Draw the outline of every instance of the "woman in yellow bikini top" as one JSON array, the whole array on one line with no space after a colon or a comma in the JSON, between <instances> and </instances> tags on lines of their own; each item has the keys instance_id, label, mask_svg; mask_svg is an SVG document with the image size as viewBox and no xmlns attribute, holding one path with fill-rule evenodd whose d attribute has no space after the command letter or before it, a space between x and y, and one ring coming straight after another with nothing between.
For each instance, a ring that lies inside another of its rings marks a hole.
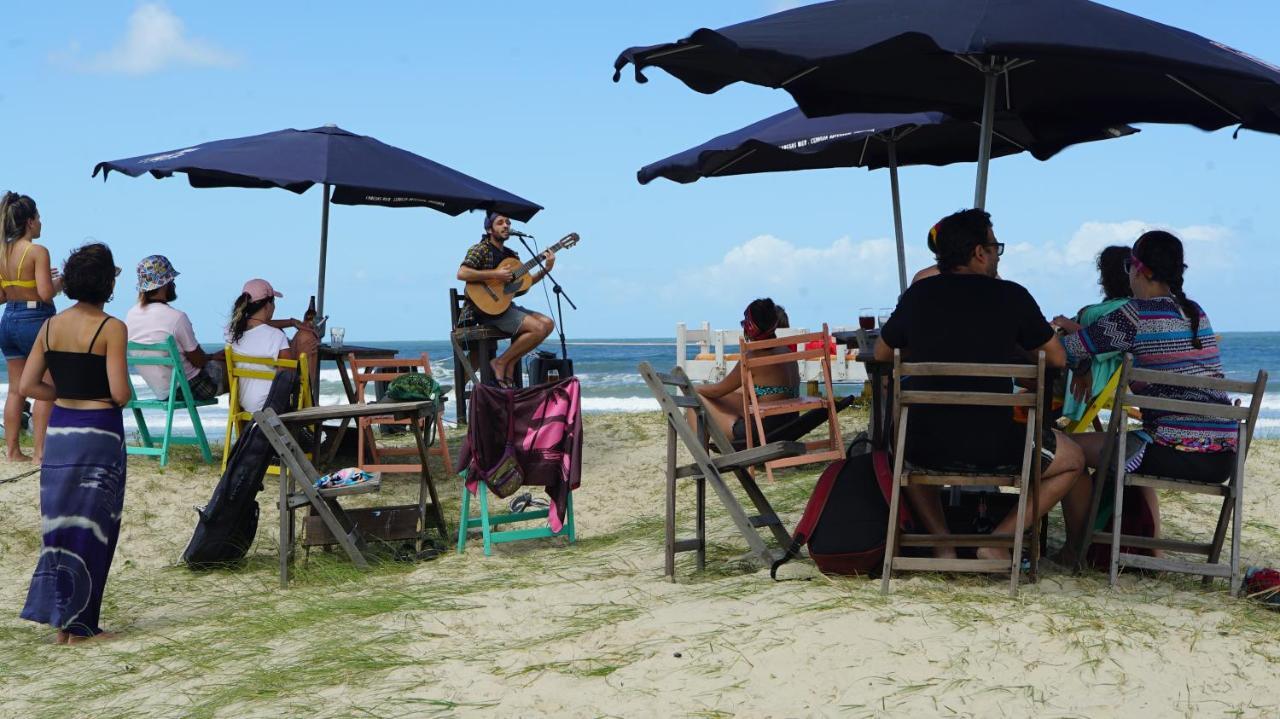
<instances>
[{"instance_id":1,"label":"woman in yellow bikini top","mask_svg":"<svg viewBox=\"0 0 1280 719\"><path fill-rule=\"evenodd\" d=\"M24 461L30 458L21 453L19 446L26 397L20 394L18 381L41 327L56 311L51 301L61 289L61 279L51 270L48 250L35 242L41 235L42 225L34 200L27 196L7 191L0 200L0 226L3 236L3 248L0 257L0 290L5 300L5 308L0 320L0 350L4 354L9 379L4 411L4 429L9 460ZM42 459L44 434L52 407L50 402L36 401L32 417L32 428L36 461Z\"/></svg>"}]
</instances>

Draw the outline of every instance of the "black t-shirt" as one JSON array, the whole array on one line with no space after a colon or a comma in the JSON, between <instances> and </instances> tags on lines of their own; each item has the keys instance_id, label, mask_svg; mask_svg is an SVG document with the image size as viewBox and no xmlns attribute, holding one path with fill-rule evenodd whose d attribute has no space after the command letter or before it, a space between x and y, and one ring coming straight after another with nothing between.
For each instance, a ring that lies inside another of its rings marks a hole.
<instances>
[{"instance_id":1,"label":"black t-shirt","mask_svg":"<svg viewBox=\"0 0 1280 719\"><path fill-rule=\"evenodd\" d=\"M1035 350L1053 338L1053 331L1028 291L1016 283L982 275L945 273L916 282L901 297L896 309L882 329L881 336L888 346L903 350L904 361L921 362L1001 363L1027 363L1025 351ZM926 467L961 467L988 468L1020 463L1026 425L1016 424L1009 407L961 407L918 405L910 410L906 451L908 461ZM917 378L904 379L904 388L993 392L1013 392L1011 378Z\"/></svg>"}]
</instances>

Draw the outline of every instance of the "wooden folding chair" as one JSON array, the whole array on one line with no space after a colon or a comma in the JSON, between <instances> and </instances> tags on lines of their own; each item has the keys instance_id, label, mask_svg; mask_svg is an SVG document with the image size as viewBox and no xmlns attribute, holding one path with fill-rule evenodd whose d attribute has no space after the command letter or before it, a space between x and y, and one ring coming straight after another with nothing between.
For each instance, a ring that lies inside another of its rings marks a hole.
<instances>
[{"instance_id":1,"label":"wooden folding chair","mask_svg":"<svg viewBox=\"0 0 1280 719\"><path fill-rule=\"evenodd\" d=\"M1126 355L1120 373L1115 404L1109 427L1109 440L1103 455L1111 464L1115 495L1113 517L1122 517L1124 488L1130 486L1217 496L1223 499L1211 542L1200 542L1124 535L1119 531L1090 533L1082 544L1077 561L1082 567L1089 546L1096 542L1111 543L1110 584L1115 586L1121 566L1201 575L1206 586L1216 577L1228 578L1233 597L1239 594L1242 577L1239 567L1245 470L1245 464L1267 383L1268 373L1261 369L1254 381L1191 376L1133 367L1133 355ZM1127 472L1125 468L1128 415L1119 408L1132 408L1233 420L1237 423L1237 443L1236 465L1231 477L1218 485ZM1247 395L1248 404L1231 405L1151 397L1132 393L1128 388L1131 382L1227 392ZM1204 556L1205 562L1153 557L1122 552L1122 546ZM1094 482L1088 528L1095 526L1104 484L1101 471ZM1232 542L1228 566L1218 564L1229 523L1232 531Z\"/></svg>"},{"instance_id":2,"label":"wooden folding chair","mask_svg":"<svg viewBox=\"0 0 1280 719\"><path fill-rule=\"evenodd\" d=\"M1028 500L1036 507L1042 468L1038 448L1042 446L1045 361L1044 353L1040 351L1036 365L948 363L903 363L899 351L895 350L893 382L897 422L894 463L894 478L888 517L898 517L903 487L924 485L941 486L1005 486L1018 488L1016 528L1024 527ZM906 439L910 409L917 405L986 406L1026 408L1027 418L1024 449L1019 472L956 472L934 469L907 467L905 461ZM1010 572L1010 596L1017 594L1024 534L1031 532L1030 577L1033 582L1037 575L1040 550L1040 522L1033 522L1028 530L1017 529L1009 534L902 534L896 521L888 523L881 591L888 594L892 570L970 572ZM1035 380L1035 392L1016 393L937 390L901 390L903 376L918 377L987 377ZM899 555L899 548L904 547L1002 547L1011 549L1011 561L961 558L908 557Z\"/></svg>"},{"instance_id":3,"label":"wooden folding chair","mask_svg":"<svg viewBox=\"0 0 1280 719\"><path fill-rule=\"evenodd\" d=\"M827 408L827 439L804 442L806 452L798 456L774 460L764 464L769 481L773 482L773 469L819 462L828 462L843 458L844 453L832 386L829 348L832 340L825 322L821 332L795 334L784 337L741 343L738 368L742 378L743 415L746 424L747 448L765 444L769 441L765 430L765 418L783 414L803 412L817 408ZM755 391L754 370L760 367L814 360L819 362L823 378L825 397L798 397L794 399L766 402L761 402ZM770 352L770 350L794 345L800 349L780 353ZM805 344L819 342L819 348L804 350Z\"/></svg>"},{"instance_id":4,"label":"wooden folding chair","mask_svg":"<svg viewBox=\"0 0 1280 719\"><path fill-rule=\"evenodd\" d=\"M408 456L418 459L417 447L378 447L372 427L377 426L407 426L413 419L397 419L387 416L358 417L357 462L363 471L400 473L419 472L421 468L420 464L409 462L392 462L391 458ZM423 351L418 358L374 359L359 359L353 354L348 358L355 387L356 404L366 405L366 386L372 382L389 382L400 376L414 372L421 372L430 377L432 373L429 354ZM434 416L437 440L428 453L440 457L447 475L452 475L453 471L441 408Z\"/></svg>"},{"instance_id":5,"label":"wooden folding chair","mask_svg":"<svg viewBox=\"0 0 1280 719\"><path fill-rule=\"evenodd\" d=\"M127 359L130 366L146 365L167 367L171 374L167 399L140 399L131 382L131 398L126 407L132 410L141 440L141 446L127 445L127 454L159 456L161 468L167 466L171 447L175 445L194 445L199 448L204 462L211 463L213 459L197 408L217 404L217 399L195 400L184 371L180 351L173 336L169 336L164 343L151 344L127 342ZM143 416L143 409L157 409L165 412L165 426L158 448ZM173 435L173 422L175 413L180 410L187 412L191 420L194 437Z\"/></svg>"},{"instance_id":6,"label":"wooden folding chair","mask_svg":"<svg viewBox=\"0 0 1280 719\"><path fill-rule=\"evenodd\" d=\"M683 370L677 367L669 374L657 373L648 362L641 362L637 369L665 413L668 425L667 444L665 549L665 575L674 580L676 553L696 551L698 570L705 568L705 549L706 485L710 484L735 525L746 540L753 558L766 565L777 559L791 543L791 536L747 469L772 460L804 453L804 445L797 442L776 442L741 451L734 451L731 440L711 419L705 404ZM677 479L693 479L696 487L696 526L694 539L676 539L676 501ZM748 516L724 478L731 473L735 476L759 514ZM756 529L765 527L769 529L780 546L772 551ZM678 466L678 444L683 444L694 460L692 465ZM697 428L691 426L685 414L686 410L693 410L697 418ZM713 443L721 454L713 458L709 452L709 443Z\"/></svg>"},{"instance_id":7,"label":"wooden folding chair","mask_svg":"<svg viewBox=\"0 0 1280 719\"><path fill-rule=\"evenodd\" d=\"M274 379L277 369L297 369L300 381L296 410L312 406L312 397L308 359L304 352L295 360L281 359L277 357L259 357L237 353L230 345L225 345L225 351L229 389L229 409L221 469L225 471L234 440L241 432L245 423L253 419L253 413L245 410L240 404L240 390L239 381L243 379L259 379L270 382ZM267 472L272 475L278 475L280 471L279 465L270 465ZM251 367L240 367L242 363Z\"/></svg>"}]
</instances>

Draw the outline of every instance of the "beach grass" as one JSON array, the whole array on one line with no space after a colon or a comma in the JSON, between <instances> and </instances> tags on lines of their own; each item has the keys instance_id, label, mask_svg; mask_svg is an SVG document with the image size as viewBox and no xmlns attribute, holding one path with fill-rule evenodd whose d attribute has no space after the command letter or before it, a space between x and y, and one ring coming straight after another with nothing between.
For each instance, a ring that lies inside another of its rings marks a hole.
<instances>
[{"instance_id":1,"label":"beach grass","mask_svg":"<svg viewBox=\"0 0 1280 719\"><path fill-rule=\"evenodd\" d=\"M1125 574L1114 591L1098 571L1075 576L1045 562L1041 580L1009 599L1004 581L980 576L903 575L886 598L867 577L826 577L798 559L775 582L743 556L747 547L709 494L707 570L696 572L692 554L679 555L674 582L662 576L662 483L665 431L657 414L588 415L583 489L576 496L579 542L556 538L501 545L487 558L476 541L429 562L377 561L369 571L356 570L341 552L298 552L289 589L279 589L272 487L264 495L259 537L244 568L192 573L177 562L194 522L190 506L205 500L217 473L186 454L164 470L132 457L124 532L103 607L104 623L120 635L112 641L63 648L48 642L52 630L16 619L38 543L35 483L0 485L0 508L10 519L0 537L0 717L384 717L516 715L729 717L834 713L850 716L1094 716L1130 713L1143 706L1152 716L1268 716L1280 712L1280 615L1250 602L1229 599L1221 582L1206 590L1195 578ZM1280 471L1258 466L1244 551L1249 563L1276 563L1280 539L1269 519L1280 491ZM783 470L762 487L789 526L799 517L821 466ZM1162 506L1171 533L1203 524L1203 505L1171 501ZM448 523L456 524L461 489L434 466ZM417 496L413 481L391 479L372 503L396 503ZM680 528L692 530L692 490L680 490ZM1280 442L1259 442L1256 456L1265 462L1280 455ZM866 417L844 420L850 437Z\"/></svg>"}]
</instances>

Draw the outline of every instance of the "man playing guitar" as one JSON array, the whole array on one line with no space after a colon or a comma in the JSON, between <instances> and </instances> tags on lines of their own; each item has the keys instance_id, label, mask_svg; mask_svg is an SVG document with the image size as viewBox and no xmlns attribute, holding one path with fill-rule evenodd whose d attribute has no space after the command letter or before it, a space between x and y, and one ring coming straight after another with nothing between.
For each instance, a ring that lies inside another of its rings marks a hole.
<instances>
[{"instance_id":1,"label":"man playing guitar","mask_svg":"<svg viewBox=\"0 0 1280 719\"><path fill-rule=\"evenodd\" d=\"M460 326L479 324L492 327L512 336L509 348L490 362L494 376L500 387L513 387L513 376L522 357L540 345L554 329L554 321L549 317L512 303L502 314L490 315L483 312L468 297L459 318ZM457 280L465 282L479 282L495 280L510 282L513 278L513 271L497 267L504 259L518 257L516 252L504 246L510 235L510 218L493 211L486 213L484 224L485 233L480 242L469 248L457 274ZM553 251L543 253L543 267L532 275L532 283L538 282L554 267L555 255Z\"/></svg>"}]
</instances>

